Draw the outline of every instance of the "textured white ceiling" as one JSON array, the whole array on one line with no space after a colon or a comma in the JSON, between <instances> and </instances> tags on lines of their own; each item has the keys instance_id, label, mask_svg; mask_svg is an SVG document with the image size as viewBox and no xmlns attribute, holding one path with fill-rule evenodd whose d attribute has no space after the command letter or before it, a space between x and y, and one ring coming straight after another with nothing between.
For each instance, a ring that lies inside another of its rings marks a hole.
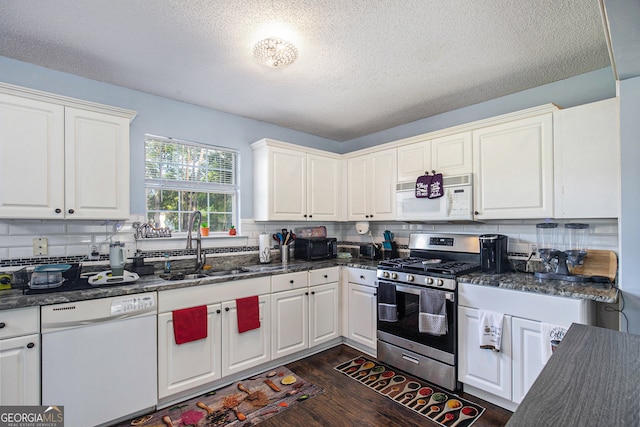
<instances>
[{"instance_id":1,"label":"textured white ceiling","mask_svg":"<svg viewBox=\"0 0 640 427\"><path fill-rule=\"evenodd\" d=\"M598 0L223 0L0 0L0 55L65 72L284 126L338 141L345 141L412 121L609 66L610 64ZM300 55L297 61L284 69L270 69L254 61L251 50L256 41L275 34L296 44Z\"/></svg>"}]
</instances>

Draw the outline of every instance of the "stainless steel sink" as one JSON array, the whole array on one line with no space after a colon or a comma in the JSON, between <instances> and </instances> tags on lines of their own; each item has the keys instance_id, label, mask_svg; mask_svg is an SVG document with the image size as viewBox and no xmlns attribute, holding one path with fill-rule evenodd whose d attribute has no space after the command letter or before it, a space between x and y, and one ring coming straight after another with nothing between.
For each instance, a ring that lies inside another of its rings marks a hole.
<instances>
[{"instance_id":1,"label":"stainless steel sink","mask_svg":"<svg viewBox=\"0 0 640 427\"><path fill-rule=\"evenodd\" d=\"M215 270L211 270L199 272L181 272L169 273L161 274L160 277L166 280L192 280L210 277L215 277L237 275L248 271L246 270L237 268L235 269Z\"/></svg>"}]
</instances>

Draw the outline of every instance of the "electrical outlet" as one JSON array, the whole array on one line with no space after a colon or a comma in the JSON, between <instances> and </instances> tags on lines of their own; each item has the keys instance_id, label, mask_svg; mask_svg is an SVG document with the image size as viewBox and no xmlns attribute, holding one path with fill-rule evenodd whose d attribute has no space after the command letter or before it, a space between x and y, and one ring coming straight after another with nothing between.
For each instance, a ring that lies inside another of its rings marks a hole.
<instances>
[{"instance_id":1,"label":"electrical outlet","mask_svg":"<svg viewBox=\"0 0 640 427\"><path fill-rule=\"evenodd\" d=\"M96 245L92 245L90 248L88 258L93 261L98 260L99 260L100 254Z\"/></svg>"},{"instance_id":2,"label":"electrical outlet","mask_svg":"<svg viewBox=\"0 0 640 427\"><path fill-rule=\"evenodd\" d=\"M48 239L46 238L34 238L33 241L33 252L34 256L37 256L48 255Z\"/></svg>"}]
</instances>

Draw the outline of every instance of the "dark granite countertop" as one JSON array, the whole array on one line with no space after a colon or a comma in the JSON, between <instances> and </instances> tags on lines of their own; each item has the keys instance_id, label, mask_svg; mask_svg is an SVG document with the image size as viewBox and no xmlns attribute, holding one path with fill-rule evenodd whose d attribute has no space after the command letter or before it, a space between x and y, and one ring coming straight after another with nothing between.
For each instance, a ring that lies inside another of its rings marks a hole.
<instances>
[{"instance_id":1,"label":"dark granite countertop","mask_svg":"<svg viewBox=\"0 0 640 427\"><path fill-rule=\"evenodd\" d=\"M227 282L258 277L339 266L345 266L369 269L375 270L378 262L364 259L335 259L337 260L309 262L293 261L286 264L276 264L240 266L247 270L232 275L220 276L213 276L195 279L179 280L165 280L156 275L141 276L137 281L133 283L62 292L43 293L32 295L23 295L23 291L19 289L4 290L0 292L0 310L4 310L25 307L46 305L142 293Z\"/></svg>"},{"instance_id":2,"label":"dark granite countertop","mask_svg":"<svg viewBox=\"0 0 640 427\"><path fill-rule=\"evenodd\" d=\"M532 273L514 273L490 274L477 272L464 275L458 278L458 282L477 285L497 287L508 289L559 296L592 300L607 303L615 303L618 298L618 289L607 283L587 282L581 283L558 280L545 280L537 279Z\"/></svg>"},{"instance_id":3,"label":"dark granite countertop","mask_svg":"<svg viewBox=\"0 0 640 427\"><path fill-rule=\"evenodd\" d=\"M570 327L557 349L546 364L514 414L508 422L507 427L549 426L640 426L640 383L637 379L637 374L640 369L640 337L629 333L573 323Z\"/></svg>"}]
</instances>

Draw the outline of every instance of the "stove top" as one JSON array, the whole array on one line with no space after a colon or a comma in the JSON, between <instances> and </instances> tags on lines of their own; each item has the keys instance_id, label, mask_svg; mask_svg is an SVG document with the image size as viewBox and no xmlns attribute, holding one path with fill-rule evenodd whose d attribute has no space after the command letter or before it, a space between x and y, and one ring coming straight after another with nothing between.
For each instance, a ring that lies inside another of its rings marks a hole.
<instances>
[{"instance_id":1,"label":"stove top","mask_svg":"<svg viewBox=\"0 0 640 427\"><path fill-rule=\"evenodd\" d=\"M480 263L451 260L444 260L436 258L426 258L410 257L408 258L399 258L382 261L377 265L379 269L398 271L407 273L430 274L434 274L453 277L475 271L480 268Z\"/></svg>"}]
</instances>

